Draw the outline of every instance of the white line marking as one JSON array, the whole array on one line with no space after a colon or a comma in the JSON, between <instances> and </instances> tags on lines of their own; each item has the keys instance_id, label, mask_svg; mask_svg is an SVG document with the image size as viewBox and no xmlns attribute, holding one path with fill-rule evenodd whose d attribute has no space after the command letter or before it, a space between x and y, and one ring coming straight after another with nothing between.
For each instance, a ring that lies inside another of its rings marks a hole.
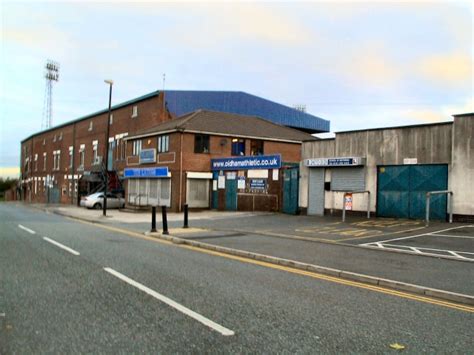
<instances>
[{"instance_id":1,"label":"white line marking","mask_svg":"<svg viewBox=\"0 0 474 355\"><path fill-rule=\"evenodd\" d=\"M44 240L50 242L50 243L55 245L67 251L72 254L77 256L81 254L80 253L64 245L49 238L45 237L43 237Z\"/></svg>"},{"instance_id":2,"label":"white line marking","mask_svg":"<svg viewBox=\"0 0 474 355\"><path fill-rule=\"evenodd\" d=\"M442 257L451 259L455 260L460 258L449 255L432 253L426 252L422 252L421 255L424 255L438 257ZM415 254L415 253L409 250L398 248L385 247L384 249L387 250L404 251ZM367 245L366 248L377 249L378 249L378 247L370 245ZM465 260L474 261L474 258L469 258L463 257ZM463 252L461 253L465 253L467 252Z\"/></svg>"},{"instance_id":3,"label":"white line marking","mask_svg":"<svg viewBox=\"0 0 474 355\"><path fill-rule=\"evenodd\" d=\"M441 249L430 248L422 247L416 247L416 248L409 246L394 244L390 244L384 243L384 246L405 248L412 249L417 249L423 252L423 250L433 251L437 251L449 253L453 252L458 253L473 255L474 255L474 253L470 252L462 251L456 251Z\"/></svg>"},{"instance_id":4,"label":"white line marking","mask_svg":"<svg viewBox=\"0 0 474 355\"><path fill-rule=\"evenodd\" d=\"M36 234L36 232L30 229L19 224L18 226L19 228L24 230L30 233L31 234Z\"/></svg>"},{"instance_id":5,"label":"white line marking","mask_svg":"<svg viewBox=\"0 0 474 355\"><path fill-rule=\"evenodd\" d=\"M428 235L432 233L438 233L456 229L468 227L473 227L474 225L469 225L467 226L462 226L454 227L437 231L435 232L430 232L416 235L403 237L385 240L381 240L378 242L382 242L382 243L394 241L409 239L418 237ZM372 242L370 243L374 243L376 242Z\"/></svg>"},{"instance_id":6,"label":"white line marking","mask_svg":"<svg viewBox=\"0 0 474 355\"><path fill-rule=\"evenodd\" d=\"M474 236L468 236L454 235L440 234L436 234L436 232L432 233L428 233L427 235L432 236L438 236L442 237L457 238L474 239Z\"/></svg>"},{"instance_id":7,"label":"white line marking","mask_svg":"<svg viewBox=\"0 0 474 355\"><path fill-rule=\"evenodd\" d=\"M421 254L422 252L421 251L414 247L410 247L410 249L417 253Z\"/></svg>"},{"instance_id":8,"label":"white line marking","mask_svg":"<svg viewBox=\"0 0 474 355\"><path fill-rule=\"evenodd\" d=\"M139 283L116 271L110 268L104 268L105 271L111 274L125 282L135 287L157 299L181 312L190 317L196 320L218 332L225 336L231 336L235 334L234 331L228 329L191 310L185 307L165 296Z\"/></svg>"},{"instance_id":9,"label":"white line marking","mask_svg":"<svg viewBox=\"0 0 474 355\"><path fill-rule=\"evenodd\" d=\"M451 251L449 251L449 253L459 258L464 259L470 259L465 257L464 257L460 255L455 252Z\"/></svg>"}]
</instances>

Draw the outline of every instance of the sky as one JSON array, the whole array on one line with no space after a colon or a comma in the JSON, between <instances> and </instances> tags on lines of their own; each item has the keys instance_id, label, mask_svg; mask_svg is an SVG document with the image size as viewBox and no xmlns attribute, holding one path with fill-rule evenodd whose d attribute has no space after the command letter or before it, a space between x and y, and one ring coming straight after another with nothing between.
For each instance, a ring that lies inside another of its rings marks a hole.
<instances>
[{"instance_id":1,"label":"sky","mask_svg":"<svg viewBox=\"0 0 474 355\"><path fill-rule=\"evenodd\" d=\"M1 42L0 53L0 175L15 175L19 165L20 141L41 129L45 96L44 65L49 58L60 63L60 78L53 88L53 126L105 108L108 104L108 88L103 79L114 79L113 105L163 88L173 90L218 90L243 91L290 106L304 104L309 113L330 120L332 132L359 129L450 121L453 114L474 112L473 57L473 29L474 5L470 2L445 1L399 2L372 1L366 2L339 1L243 2L204 2L46 1L0 1Z\"/></svg>"}]
</instances>

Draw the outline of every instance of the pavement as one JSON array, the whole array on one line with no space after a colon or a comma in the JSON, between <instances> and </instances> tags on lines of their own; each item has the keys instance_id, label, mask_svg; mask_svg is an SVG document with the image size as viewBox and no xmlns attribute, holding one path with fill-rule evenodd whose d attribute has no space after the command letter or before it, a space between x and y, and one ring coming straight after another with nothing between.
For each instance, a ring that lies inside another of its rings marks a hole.
<instances>
[{"instance_id":1,"label":"pavement","mask_svg":"<svg viewBox=\"0 0 474 355\"><path fill-rule=\"evenodd\" d=\"M190 213L189 223L191 228L183 229L183 213L168 213L170 235L190 241L202 243L204 247L209 245L282 259L315 266L337 270L337 275L341 276L340 271L365 276L356 280L372 283L371 278L394 281L389 285L385 282L386 286L423 293L425 289L434 289L468 296L464 302L471 304L474 302L474 283L468 282L474 273L474 263L453 256L424 254L411 251L382 248L359 247L374 240L380 241L434 232L448 228L457 228L466 229L467 224L449 224L438 222L432 222L429 227L425 227L423 221L374 218L368 220L364 218L348 217L346 223L342 223L340 217L331 217L297 216L268 213L199 211ZM148 233L150 229L150 213L129 213L112 210L107 212L108 217L104 218L101 211L61 205L57 206L35 205L34 207L96 223L107 224L141 233ZM466 247L474 252L474 228L472 228L473 239L451 238L455 243L464 242ZM160 229L161 215L157 215L157 222ZM398 285L396 283L408 284L408 286ZM329 269L328 274L335 275ZM419 286L417 289L410 286Z\"/></svg>"},{"instance_id":2,"label":"pavement","mask_svg":"<svg viewBox=\"0 0 474 355\"><path fill-rule=\"evenodd\" d=\"M0 353L126 353L130 352L189 353L389 353L399 345L408 353L468 353L472 351L473 309L455 304L393 291L307 272L164 241L146 236L139 232L140 224L128 224L137 228L124 229L121 223L93 223L67 218L17 204L2 204L0 211ZM239 217L242 226L256 217ZM449 260L441 260L468 267L472 264ZM350 248L385 255L392 255L368 249ZM433 258L412 257L417 260L437 260ZM331 245L322 243L311 243L315 245ZM284 238L272 238L270 242Z\"/></svg>"}]
</instances>

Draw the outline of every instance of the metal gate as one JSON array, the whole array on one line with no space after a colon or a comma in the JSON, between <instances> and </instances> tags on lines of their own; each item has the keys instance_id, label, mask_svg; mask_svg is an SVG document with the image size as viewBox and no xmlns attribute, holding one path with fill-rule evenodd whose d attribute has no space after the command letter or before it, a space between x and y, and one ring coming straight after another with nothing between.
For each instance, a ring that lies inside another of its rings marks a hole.
<instances>
[{"instance_id":1,"label":"metal gate","mask_svg":"<svg viewBox=\"0 0 474 355\"><path fill-rule=\"evenodd\" d=\"M448 167L444 164L439 164L435 165L412 165L390 166L382 166L378 167L377 191L377 215L383 217L404 218L423 219L425 216L426 204L426 192L431 191L447 190L448 182ZM430 219L445 220L446 216L447 199L445 195L433 195L430 207Z\"/></svg>"},{"instance_id":2,"label":"metal gate","mask_svg":"<svg viewBox=\"0 0 474 355\"><path fill-rule=\"evenodd\" d=\"M292 168L290 169L284 169L283 172L283 213L296 214L298 210L298 178L299 168Z\"/></svg>"}]
</instances>

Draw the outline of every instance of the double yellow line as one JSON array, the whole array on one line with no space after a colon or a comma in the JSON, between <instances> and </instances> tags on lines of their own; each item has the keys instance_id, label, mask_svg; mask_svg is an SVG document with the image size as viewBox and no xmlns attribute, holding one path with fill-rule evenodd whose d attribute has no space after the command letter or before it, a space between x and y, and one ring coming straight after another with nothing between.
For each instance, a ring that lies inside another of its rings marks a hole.
<instances>
[{"instance_id":1,"label":"double yellow line","mask_svg":"<svg viewBox=\"0 0 474 355\"><path fill-rule=\"evenodd\" d=\"M350 286L398 297L425 303L449 308L471 313L474 313L474 307L456 303L413 294L401 291L397 291L382 287L344 279L336 277L317 273L298 269L279 265L263 261L233 255L188 245L182 244L175 244L169 241L158 239L153 237L149 237L136 232L131 231L96 223L88 222L71 218L69 218L75 221L91 225L115 232L138 238L175 246L202 253L234 260L241 262L278 270L312 278L331 282L347 286Z\"/></svg>"}]
</instances>

